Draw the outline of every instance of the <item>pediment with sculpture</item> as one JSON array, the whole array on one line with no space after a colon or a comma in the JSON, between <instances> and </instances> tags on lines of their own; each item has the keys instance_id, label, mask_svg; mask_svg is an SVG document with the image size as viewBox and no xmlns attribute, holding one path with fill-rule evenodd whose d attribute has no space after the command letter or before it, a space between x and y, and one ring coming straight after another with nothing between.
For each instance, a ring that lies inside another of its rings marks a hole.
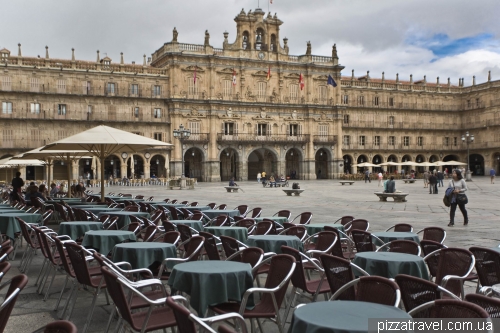
<instances>
[{"instance_id":1,"label":"pediment with sculpture","mask_svg":"<svg viewBox=\"0 0 500 333\"><path fill-rule=\"evenodd\" d=\"M319 76L313 77L313 80L318 81L324 81L325 85L327 83L328 77L327 75L321 75Z\"/></svg>"},{"instance_id":2,"label":"pediment with sculpture","mask_svg":"<svg viewBox=\"0 0 500 333\"><path fill-rule=\"evenodd\" d=\"M206 114L202 113L199 112L196 108L192 108L189 112L184 112L182 113L183 117L200 118L206 118Z\"/></svg>"},{"instance_id":3,"label":"pediment with sculpture","mask_svg":"<svg viewBox=\"0 0 500 333\"><path fill-rule=\"evenodd\" d=\"M194 72L196 70L198 72L202 72L206 71L202 68L198 66L194 65L195 66L190 66L183 68L180 69L183 71Z\"/></svg>"},{"instance_id":4,"label":"pediment with sculpture","mask_svg":"<svg viewBox=\"0 0 500 333\"><path fill-rule=\"evenodd\" d=\"M252 117L253 120L270 120L275 119L267 114L269 113L267 112L265 107L262 107L259 115L255 116Z\"/></svg>"},{"instance_id":5,"label":"pediment with sculpture","mask_svg":"<svg viewBox=\"0 0 500 333\"><path fill-rule=\"evenodd\" d=\"M220 119L238 119L242 117L234 111L230 108L229 108L224 112L226 113L218 113L219 120Z\"/></svg>"},{"instance_id":6,"label":"pediment with sculpture","mask_svg":"<svg viewBox=\"0 0 500 333\"><path fill-rule=\"evenodd\" d=\"M284 117L284 120L287 121L302 121L305 119L299 114L298 114L296 110L295 110L291 112L290 115Z\"/></svg>"},{"instance_id":7,"label":"pediment with sculpture","mask_svg":"<svg viewBox=\"0 0 500 333\"><path fill-rule=\"evenodd\" d=\"M252 76L263 77L267 77L267 72L265 71L258 71L256 72L251 74Z\"/></svg>"},{"instance_id":8,"label":"pediment with sculpture","mask_svg":"<svg viewBox=\"0 0 500 333\"><path fill-rule=\"evenodd\" d=\"M324 112L322 112L319 117L314 117L313 119L318 122L333 122L333 118L326 116L328 115Z\"/></svg>"}]
</instances>

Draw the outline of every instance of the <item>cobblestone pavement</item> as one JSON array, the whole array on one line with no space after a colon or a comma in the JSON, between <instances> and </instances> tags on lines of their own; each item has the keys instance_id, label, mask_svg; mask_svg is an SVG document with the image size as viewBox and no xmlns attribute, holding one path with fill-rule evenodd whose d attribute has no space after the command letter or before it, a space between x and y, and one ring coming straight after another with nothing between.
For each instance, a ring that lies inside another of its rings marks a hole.
<instances>
[{"instance_id":1,"label":"cobblestone pavement","mask_svg":"<svg viewBox=\"0 0 500 333\"><path fill-rule=\"evenodd\" d=\"M199 183L194 190L170 190L160 186L138 187L106 187L106 192L141 194L160 200L165 198L195 201L205 204L210 202L227 203L230 209L240 204L263 208L263 216L269 216L282 209L292 210L292 218L303 211L311 211L314 215L311 223L332 223L343 215L351 215L369 220L371 232L383 231L396 223L410 223L416 231L429 226L441 226L447 230L446 245L467 248L474 245L488 247L498 246L500 242L500 233L497 228L500 217L500 184L490 184L489 177L482 177L468 183L469 202L467 206L470 221L468 226L463 226L461 213L457 210L456 227L446 227L449 221L448 210L442 203L444 188L439 187L439 194L430 194L421 180L414 184L405 184L398 180L396 189L409 194L405 203L379 202L373 192L380 190L376 182L366 183L358 181L351 185L340 185L337 180L297 181L305 192L300 196L287 197L280 188L264 188L256 182L238 182L243 191L236 193L227 193L223 187L226 183ZM20 296L7 326L6 332L32 332L57 318L56 313L52 310L64 282L64 274L58 274L48 300L44 302L41 296L37 294L34 284L42 262L40 253L34 260L29 272L29 283ZM103 332L111 309L103 296L98 299L92 323L89 332ZM72 320L81 329L86 318L91 300L91 296L81 290ZM24 247L18 251L17 259L12 262L13 267L4 281L19 273L18 266ZM276 326L268 321L264 327L266 331L277 332ZM472 293L475 285L467 284L467 290Z\"/></svg>"}]
</instances>

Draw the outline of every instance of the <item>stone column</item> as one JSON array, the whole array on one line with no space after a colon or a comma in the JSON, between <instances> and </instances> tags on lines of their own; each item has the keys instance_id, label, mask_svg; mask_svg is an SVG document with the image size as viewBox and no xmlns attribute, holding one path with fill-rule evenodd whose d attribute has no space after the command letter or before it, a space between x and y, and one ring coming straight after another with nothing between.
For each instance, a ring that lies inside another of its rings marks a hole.
<instances>
[{"instance_id":1,"label":"stone column","mask_svg":"<svg viewBox=\"0 0 500 333\"><path fill-rule=\"evenodd\" d=\"M150 177L150 171L151 159L150 159L144 163L144 177L145 179L149 179Z\"/></svg>"},{"instance_id":2,"label":"stone column","mask_svg":"<svg viewBox=\"0 0 500 333\"><path fill-rule=\"evenodd\" d=\"M120 170L121 176L122 178L126 176L127 176L127 160L123 161L123 158L120 165Z\"/></svg>"}]
</instances>

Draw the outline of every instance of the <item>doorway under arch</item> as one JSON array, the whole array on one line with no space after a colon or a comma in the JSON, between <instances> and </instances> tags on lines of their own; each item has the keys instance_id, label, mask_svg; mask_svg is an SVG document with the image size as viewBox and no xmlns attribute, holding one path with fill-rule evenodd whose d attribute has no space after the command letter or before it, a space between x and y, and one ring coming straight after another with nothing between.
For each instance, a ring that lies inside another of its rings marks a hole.
<instances>
[{"instance_id":1,"label":"doorway under arch","mask_svg":"<svg viewBox=\"0 0 500 333\"><path fill-rule=\"evenodd\" d=\"M135 154L132 154L134 162L133 168L131 168L131 164L132 158L127 159L127 177L130 179L139 179L144 177L144 162L143 158L139 155Z\"/></svg>"},{"instance_id":2,"label":"doorway under arch","mask_svg":"<svg viewBox=\"0 0 500 333\"><path fill-rule=\"evenodd\" d=\"M472 175L484 175L484 158L482 155L478 154L471 154L469 157L469 167Z\"/></svg>"},{"instance_id":3,"label":"doorway under arch","mask_svg":"<svg viewBox=\"0 0 500 333\"><path fill-rule=\"evenodd\" d=\"M379 164L383 162L383 159L381 155L375 155L372 159L372 164ZM379 166L377 167L372 167L372 172L382 172L383 168Z\"/></svg>"},{"instance_id":4,"label":"doorway under arch","mask_svg":"<svg viewBox=\"0 0 500 333\"><path fill-rule=\"evenodd\" d=\"M239 161L239 155L236 149L231 148L227 148L222 150L220 154L220 175L221 181L229 181L233 176L235 180L240 180L240 176L238 171Z\"/></svg>"},{"instance_id":5,"label":"doorway under arch","mask_svg":"<svg viewBox=\"0 0 500 333\"><path fill-rule=\"evenodd\" d=\"M167 173L166 172L165 161L165 157L159 154L151 157L150 162L150 177L156 176L158 178L164 178L168 177Z\"/></svg>"},{"instance_id":6,"label":"doorway under arch","mask_svg":"<svg viewBox=\"0 0 500 333\"><path fill-rule=\"evenodd\" d=\"M316 152L315 159L315 169L317 177L317 179L328 179L329 177L329 168L328 170L329 160L328 152L325 148L321 148Z\"/></svg>"},{"instance_id":7,"label":"doorway under arch","mask_svg":"<svg viewBox=\"0 0 500 333\"><path fill-rule=\"evenodd\" d=\"M291 148L286 152L285 159L285 168L286 176L289 176L291 180L292 179L300 179L301 171L302 154L301 153L297 148Z\"/></svg>"},{"instance_id":8,"label":"doorway under arch","mask_svg":"<svg viewBox=\"0 0 500 333\"><path fill-rule=\"evenodd\" d=\"M114 179L121 178L122 178L121 173L121 159L117 156L111 155L105 159L105 166L104 164L105 179L109 179L112 175Z\"/></svg>"},{"instance_id":9,"label":"doorway under arch","mask_svg":"<svg viewBox=\"0 0 500 333\"><path fill-rule=\"evenodd\" d=\"M344 155L343 157L344 163L344 174L349 174L351 173L352 161L353 161L352 157L348 155Z\"/></svg>"},{"instance_id":10,"label":"doorway under arch","mask_svg":"<svg viewBox=\"0 0 500 333\"><path fill-rule=\"evenodd\" d=\"M258 173L266 172L266 177L277 172L277 158L275 154L271 150L264 148L260 148L253 151L249 154L247 165L248 169L248 180L255 180Z\"/></svg>"},{"instance_id":11,"label":"doorway under arch","mask_svg":"<svg viewBox=\"0 0 500 333\"><path fill-rule=\"evenodd\" d=\"M196 178L199 182L203 181L204 175L204 156L202 151L198 147L194 147L189 149L185 152L184 159L184 175L189 178Z\"/></svg>"},{"instance_id":12,"label":"doorway under arch","mask_svg":"<svg viewBox=\"0 0 500 333\"><path fill-rule=\"evenodd\" d=\"M388 173L392 173L396 172L397 168L397 166L392 165L388 165L387 168ZM387 161L390 162L398 162L398 159L396 155L393 154L389 156Z\"/></svg>"}]
</instances>

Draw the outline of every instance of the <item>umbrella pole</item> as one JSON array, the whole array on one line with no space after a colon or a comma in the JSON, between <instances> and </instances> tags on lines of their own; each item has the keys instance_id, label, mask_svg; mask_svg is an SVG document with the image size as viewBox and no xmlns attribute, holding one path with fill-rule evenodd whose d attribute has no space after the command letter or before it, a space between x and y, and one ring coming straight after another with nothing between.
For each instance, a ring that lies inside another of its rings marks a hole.
<instances>
[{"instance_id":1,"label":"umbrella pole","mask_svg":"<svg viewBox=\"0 0 500 333\"><path fill-rule=\"evenodd\" d=\"M101 176L100 174L101 180L101 202L104 202L105 193L105 189L104 187L105 183L104 176L104 162L105 158L104 145L101 145L100 150L100 154L99 156L100 162Z\"/></svg>"},{"instance_id":2,"label":"umbrella pole","mask_svg":"<svg viewBox=\"0 0 500 333\"><path fill-rule=\"evenodd\" d=\"M69 153L67 155L66 161L67 165L68 179L68 188L67 197L70 198L71 198L71 161Z\"/></svg>"}]
</instances>

